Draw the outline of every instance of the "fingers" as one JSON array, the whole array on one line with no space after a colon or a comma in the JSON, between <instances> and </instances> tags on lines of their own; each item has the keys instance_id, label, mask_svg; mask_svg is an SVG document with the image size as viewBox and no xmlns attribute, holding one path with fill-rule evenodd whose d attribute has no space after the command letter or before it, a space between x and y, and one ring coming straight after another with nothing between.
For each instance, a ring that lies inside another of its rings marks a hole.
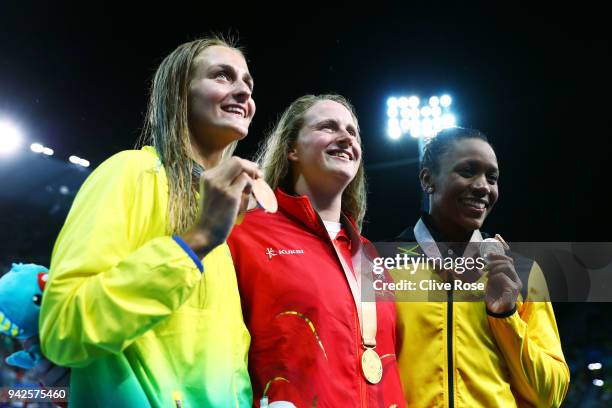
<instances>
[{"instance_id":1,"label":"fingers","mask_svg":"<svg viewBox=\"0 0 612 408\"><path fill-rule=\"evenodd\" d=\"M243 195L249 195L252 189L251 185L253 180L247 173L242 173L237 176L233 182L229 187L229 189L233 196L242 198Z\"/></svg>"},{"instance_id":2,"label":"fingers","mask_svg":"<svg viewBox=\"0 0 612 408\"><path fill-rule=\"evenodd\" d=\"M263 174L256 163L234 156L223 162L216 167L207 172L203 173L202 177L206 180L210 180L215 179L219 184L224 185L232 184L238 176L244 173L248 174L252 179L256 178L263 177Z\"/></svg>"},{"instance_id":3,"label":"fingers","mask_svg":"<svg viewBox=\"0 0 612 408\"><path fill-rule=\"evenodd\" d=\"M487 263L487 268L489 271L489 279L491 279L497 275L502 275L507 277L510 281L514 282L519 286L519 290L522 289L522 282L519 277L514 268L513 263L505 259L501 259Z\"/></svg>"},{"instance_id":4,"label":"fingers","mask_svg":"<svg viewBox=\"0 0 612 408\"><path fill-rule=\"evenodd\" d=\"M501 273L495 273L497 274L490 275L488 281L487 281L489 285L493 285L497 288L507 287L520 290L520 281L515 281L510 278L507 274Z\"/></svg>"},{"instance_id":5,"label":"fingers","mask_svg":"<svg viewBox=\"0 0 612 408\"><path fill-rule=\"evenodd\" d=\"M487 260L491 261L489 263L494 262L492 261L502 260L514 263L514 259L507 255L504 255L495 253L491 253L487 255Z\"/></svg>"}]
</instances>

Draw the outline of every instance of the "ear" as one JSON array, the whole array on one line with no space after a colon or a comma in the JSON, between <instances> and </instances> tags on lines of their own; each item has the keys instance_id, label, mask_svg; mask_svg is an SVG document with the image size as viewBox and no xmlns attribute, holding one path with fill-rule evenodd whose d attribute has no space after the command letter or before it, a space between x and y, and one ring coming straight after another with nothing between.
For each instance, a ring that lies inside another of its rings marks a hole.
<instances>
[{"instance_id":1,"label":"ear","mask_svg":"<svg viewBox=\"0 0 612 408\"><path fill-rule=\"evenodd\" d=\"M432 173L429 168L423 168L419 173L419 178L421 186L423 191L429 194L435 190L435 182L434 177Z\"/></svg>"},{"instance_id":2,"label":"ear","mask_svg":"<svg viewBox=\"0 0 612 408\"><path fill-rule=\"evenodd\" d=\"M291 148L288 153L287 158L290 161L298 161L297 149L295 148Z\"/></svg>"}]
</instances>

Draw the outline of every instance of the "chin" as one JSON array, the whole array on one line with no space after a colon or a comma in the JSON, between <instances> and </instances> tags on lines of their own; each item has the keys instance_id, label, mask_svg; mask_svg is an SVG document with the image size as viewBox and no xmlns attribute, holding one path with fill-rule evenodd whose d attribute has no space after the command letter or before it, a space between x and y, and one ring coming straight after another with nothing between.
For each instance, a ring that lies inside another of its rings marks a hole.
<instances>
[{"instance_id":1,"label":"chin","mask_svg":"<svg viewBox=\"0 0 612 408\"><path fill-rule=\"evenodd\" d=\"M234 141L242 140L243 139L247 136L248 132L248 127L246 128L239 126L230 126L229 130L231 131Z\"/></svg>"},{"instance_id":2,"label":"chin","mask_svg":"<svg viewBox=\"0 0 612 408\"><path fill-rule=\"evenodd\" d=\"M467 231L471 231L476 230L481 228L484 222L484 219L466 218L462 219L462 223L464 227Z\"/></svg>"}]
</instances>

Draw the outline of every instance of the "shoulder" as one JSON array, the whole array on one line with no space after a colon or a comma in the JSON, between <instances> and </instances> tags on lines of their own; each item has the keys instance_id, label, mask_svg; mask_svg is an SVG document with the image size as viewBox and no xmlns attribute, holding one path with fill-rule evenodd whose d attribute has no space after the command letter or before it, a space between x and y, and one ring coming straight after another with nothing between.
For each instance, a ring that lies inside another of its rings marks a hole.
<instances>
[{"instance_id":1,"label":"shoulder","mask_svg":"<svg viewBox=\"0 0 612 408\"><path fill-rule=\"evenodd\" d=\"M158 170L163 169L162 164L154 149L146 145L142 150L126 150L115 154L103 162L94 172L111 172L134 173L138 173L150 170Z\"/></svg>"},{"instance_id":2,"label":"shoulder","mask_svg":"<svg viewBox=\"0 0 612 408\"><path fill-rule=\"evenodd\" d=\"M247 212L241 224L235 225L228 239L230 248L237 246L244 245L251 246L256 243L280 240L289 236L294 238L301 233L301 230L294 221L289 218L279 210L275 213L269 213L258 207Z\"/></svg>"},{"instance_id":3,"label":"shoulder","mask_svg":"<svg viewBox=\"0 0 612 408\"><path fill-rule=\"evenodd\" d=\"M166 180L164 168L154 149L150 147L146 146L140 150L126 150L115 154L103 162L93 171L84 184L85 189L86 187L94 184L98 189L102 184L105 189L116 189L122 186L129 186L136 187L141 184L155 184L158 182Z\"/></svg>"}]
</instances>

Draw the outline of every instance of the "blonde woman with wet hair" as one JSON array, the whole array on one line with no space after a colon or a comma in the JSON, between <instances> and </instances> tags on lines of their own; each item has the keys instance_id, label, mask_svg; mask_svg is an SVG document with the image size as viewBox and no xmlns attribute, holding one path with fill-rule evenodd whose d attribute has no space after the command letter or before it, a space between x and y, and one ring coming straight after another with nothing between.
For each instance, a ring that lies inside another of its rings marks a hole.
<instances>
[{"instance_id":1,"label":"blonde woman with wet hair","mask_svg":"<svg viewBox=\"0 0 612 408\"><path fill-rule=\"evenodd\" d=\"M55 245L40 318L42 351L54 363L71 368L70 406L164 407L175 406L210 407L251 407L252 395L246 360L250 337L243 322L234 268L225 240L235 221L243 195L261 173L253 162L230 156L237 141L246 136L255 111L252 95L253 81L242 52L230 43L219 38L205 38L180 45L163 60L154 77L143 136L145 144L141 149L120 152L102 163L88 178L80 190Z\"/></svg>"},{"instance_id":2,"label":"blonde woman with wet hair","mask_svg":"<svg viewBox=\"0 0 612 408\"><path fill-rule=\"evenodd\" d=\"M267 215L263 209L249 210L242 224L234 228L228 241L236 267L245 319L252 336L249 363L255 402L280 407L404 407L395 354L395 306L393 302L376 303L361 298L360 269L372 256L368 241L359 234L366 207L365 184L359 128L353 106L340 95L306 95L294 101L284 113L263 147L260 159L266 180L275 191L279 212Z\"/></svg>"}]
</instances>

